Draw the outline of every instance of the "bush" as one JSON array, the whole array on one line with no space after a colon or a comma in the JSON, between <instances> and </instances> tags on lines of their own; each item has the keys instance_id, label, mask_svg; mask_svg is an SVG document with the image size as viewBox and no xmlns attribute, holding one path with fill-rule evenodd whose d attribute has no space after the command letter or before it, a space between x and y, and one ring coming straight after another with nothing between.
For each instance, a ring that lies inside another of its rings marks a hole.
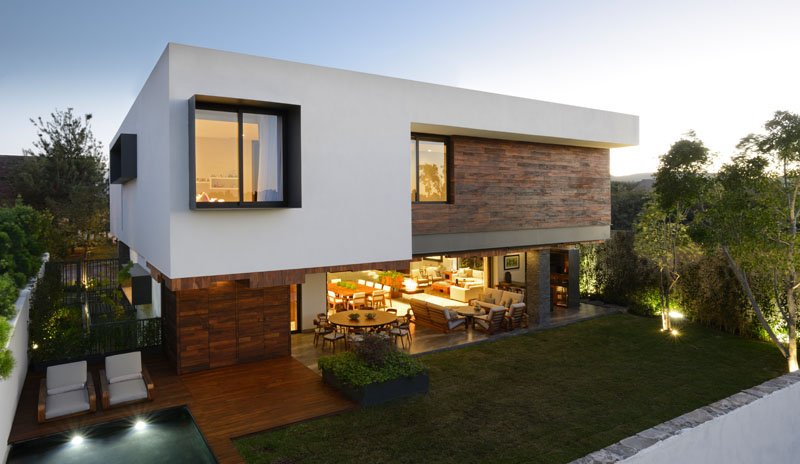
<instances>
[{"instance_id":1,"label":"bush","mask_svg":"<svg viewBox=\"0 0 800 464\"><path fill-rule=\"evenodd\" d=\"M378 366L368 364L354 352L345 352L330 356L320 358L318 364L319 370L330 371L342 382L356 388L375 383L379 383L405 377L412 377L426 371L424 365L416 359L395 349L392 349L384 353L382 365Z\"/></svg>"},{"instance_id":2,"label":"bush","mask_svg":"<svg viewBox=\"0 0 800 464\"><path fill-rule=\"evenodd\" d=\"M658 270L652 264L638 256L633 249L634 233L626 231L612 231L611 238L600 245L581 245L580 289L581 297L598 298L606 302L624 305L638 305L644 312L647 305L641 298L657 290L658 280Z\"/></svg>"},{"instance_id":3,"label":"bush","mask_svg":"<svg viewBox=\"0 0 800 464\"><path fill-rule=\"evenodd\" d=\"M6 379L10 375L14 365L14 360L10 350L5 348L9 338L10 330L10 325L6 319L0 316L0 379Z\"/></svg>"},{"instance_id":4,"label":"bush","mask_svg":"<svg viewBox=\"0 0 800 464\"><path fill-rule=\"evenodd\" d=\"M41 255L45 252L50 236L50 224L51 218L48 214L39 212L28 206L17 203L14 207L6 208L0 208L0 275L7 275L11 277L18 288L24 286L28 279L36 274L41 264Z\"/></svg>"},{"instance_id":5,"label":"bush","mask_svg":"<svg viewBox=\"0 0 800 464\"><path fill-rule=\"evenodd\" d=\"M385 365L387 359L393 351L396 351L396 347L390 338L369 334L364 336L363 342L356 345L354 350L357 358L370 367L379 368Z\"/></svg>"},{"instance_id":6,"label":"bush","mask_svg":"<svg viewBox=\"0 0 800 464\"><path fill-rule=\"evenodd\" d=\"M19 293L14 281L9 275L0 275L0 317L11 318L15 315L15 304Z\"/></svg>"}]
</instances>

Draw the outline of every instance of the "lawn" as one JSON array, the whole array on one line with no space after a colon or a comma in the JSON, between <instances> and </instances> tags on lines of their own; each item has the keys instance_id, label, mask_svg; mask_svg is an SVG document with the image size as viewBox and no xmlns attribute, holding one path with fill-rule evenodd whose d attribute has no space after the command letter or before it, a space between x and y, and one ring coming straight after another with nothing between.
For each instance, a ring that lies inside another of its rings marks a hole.
<instances>
[{"instance_id":1,"label":"lawn","mask_svg":"<svg viewBox=\"0 0 800 464\"><path fill-rule=\"evenodd\" d=\"M698 326L684 325L678 338L659 333L660 320L620 314L549 330L421 357L430 370L431 388L429 395L312 421L237 440L235 445L249 463L376 462L420 463L511 462L567 462L657 424L785 373L785 361L769 343L743 339Z\"/></svg>"}]
</instances>

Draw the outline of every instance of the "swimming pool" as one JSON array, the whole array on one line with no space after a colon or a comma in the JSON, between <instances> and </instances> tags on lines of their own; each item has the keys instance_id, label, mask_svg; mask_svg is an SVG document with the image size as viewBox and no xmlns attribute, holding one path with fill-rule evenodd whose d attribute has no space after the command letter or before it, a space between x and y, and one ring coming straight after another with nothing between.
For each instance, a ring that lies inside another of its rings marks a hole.
<instances>
[{"instance_id":1,"label":"swimming pool","mask_svg":"<svg viewBox=\"0 0 800 464\"><path fill-rule=\"evenodd\" d=\"M217 462L186 407L180 407L148 414L142 417L130 418L88 428L31 440L12 445L7 464L36 463L52 464L125 463L213 463Z\"/></svg>"}]
</instances>

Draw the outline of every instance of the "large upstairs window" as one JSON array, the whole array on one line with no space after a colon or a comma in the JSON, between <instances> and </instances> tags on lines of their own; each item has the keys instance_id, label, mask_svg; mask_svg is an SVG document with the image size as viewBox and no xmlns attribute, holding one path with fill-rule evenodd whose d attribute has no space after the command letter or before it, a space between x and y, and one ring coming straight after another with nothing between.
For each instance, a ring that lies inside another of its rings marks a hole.
<instances>
[{"instance_id":1,"label":"large upstairs window","mask_svg":"<svg viewBox=\"0 0 800 464\"><path fill-rule=\"evenodd\" d=\"M448 139L444 137L412 134L410 142L411 154L411 201L422 203L443 203L448 201L448 178L449 174Z\"/></svg>"},{"instance_id":2,"label":"large upstairs window","mask_svg":"<svg viewBox=\"0 0 800 464\"><path fill-rule=\"evenodd\" d=\"M299 107L266 103L262 106L195 100L196 96L190 103L190 157L192 208L299 207L299 127L292 131L287 125L299 125Z\"/></svg>"}]
</instances>

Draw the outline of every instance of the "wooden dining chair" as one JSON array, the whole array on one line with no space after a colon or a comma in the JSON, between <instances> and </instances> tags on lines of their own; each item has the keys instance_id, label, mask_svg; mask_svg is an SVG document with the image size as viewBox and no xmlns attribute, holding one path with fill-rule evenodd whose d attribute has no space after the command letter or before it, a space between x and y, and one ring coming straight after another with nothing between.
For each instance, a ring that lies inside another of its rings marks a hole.
<instances>
[{"instance_id":1,"label":"wooden dining chair","mask_svg":"<svg viewBox=\"0 0 800 464\"><path fill-rule=\"evenodd\" d=\"M372 294L367 297L368 304L371 308L376 309L382 307L386 308L384 292L383 290L375 290Z\"/></svg>"},{"instance_id":2,"label":"wooden dining chair","mask_svg":"<svg viewBox=\"0 0 800 464\"><path fill-rule=\"evenodd\" d=\"M391 300L392 292L392 287L388 285L383 285L382 288L384 290L384 294L387 306L391 306L392 304L392 298Z\"/></svg>"},{"instance_id":3,"label":"wooden dining chair","mask_svg":"<svg viewBox=\"0 0 800 464\"><path fill-rule=\"evenodd\" d=\"M352 308L353 310L358 309L366 305L366 296L365 292L357 292L352 295L352 298L347 301L347 308L350 309Z\"/></svg>"},{"instance_id":4,"label":"wooden dining chair","mask_svg":"<svg viewBox=\"0 0 800 464\"><path fill-rule=\"evenodd\" d=\"M313 342L315 347L317 346L319 338L324 336L334 331L333 326L328 322L327 314L323 313L319 313L313 323L315 325Z\"/></svg>"},{"instance_id":5,"label":"wooden dining chair","mask_svg":"<svg viewBox=\"0 0 800 464\"><path fill-rule=\"evenodd\" d=\"M343 310L345 306L345 300L336 296L335 292L329 290L327 293L327 299L330 309L336 312L337 308L341 307Z\"/></svg>"},{"instance_id":6,"label":"wooden dining chair","mask_svg":"<svg viewBox=\"0 0 800 464\"><path fill-rule=\"evenodd\" d=\"M366 281L363 279L358 279L357 282L360 285L364 285L364 286L366 285Z\"/></svg>"}]
</instances>

